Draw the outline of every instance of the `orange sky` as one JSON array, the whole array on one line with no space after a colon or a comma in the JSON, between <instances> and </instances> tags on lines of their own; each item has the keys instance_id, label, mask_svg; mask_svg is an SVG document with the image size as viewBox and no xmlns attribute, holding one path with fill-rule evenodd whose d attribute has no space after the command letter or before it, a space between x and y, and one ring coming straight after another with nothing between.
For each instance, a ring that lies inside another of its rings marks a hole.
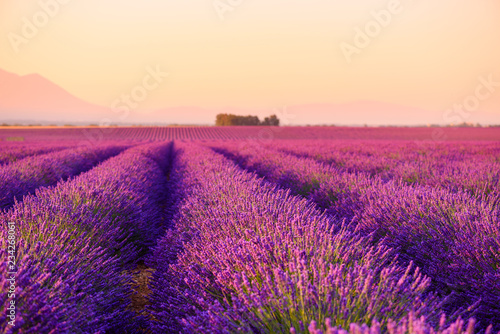
<instances>
[{"instance_id":1,"label":"orange sky","mask_svg":"<svg viewBox=\"0 0 500 334\"><path fill-rule=\"evenodd\" d=\"M441 112L474 92L478 84L478 77L492 75L500 83L500 0L367 0L347 1L319 0L193 0L189 1L159 0L136 1L124 0L0 0L0 68L19 74L37 73L57 84L81 99L109 107L117 97L142 83L150 68L158 67L170 74L140 102L138 108L149 109L183 106L210 108L228 107L266 109L317 103L342 103L361 100L386 102ZM347 61L341 45L355 46L356 31L374 25L374 13L388 13L395 5L400 9L384 20L384 25L369 38L369 45L361 48ZM500 86L497 92L481 102L480 109L497 114L500 123ZM27 22L41 26L34 32L26 28ZM44 14L43 6L51 15Z\"/></svg>"}]
</instances>

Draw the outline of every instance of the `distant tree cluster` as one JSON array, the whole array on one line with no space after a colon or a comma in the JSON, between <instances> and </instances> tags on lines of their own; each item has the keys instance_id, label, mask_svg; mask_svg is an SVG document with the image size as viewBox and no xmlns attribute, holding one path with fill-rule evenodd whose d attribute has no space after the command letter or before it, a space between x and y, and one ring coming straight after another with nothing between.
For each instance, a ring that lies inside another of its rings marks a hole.
<instances>
[{"instance_id":1,"label":"distant tree cluster","mask_svg":"<svg viewBox=\"0 0 500 334\"><path fill-rule=\"evenodd\" d=\"M260 121L260 119L256 116L250 116L252 115L245 116L241 116L230 114L218 114L216 117L216 126L279 126L280 122L276 115L272 115L268 117L265 117L264 121Z\"/></svg>"},{"instance_id":2,"label":"distant tree cluster","mask_svg":"<svg viewBox=\"0 0 500 334\"><path fill-rule=\"evenodd\" d=\"M272 115L269 117L265 117L264 121L260 123L262 124L260 125L269 126L279 126L280 122L276 115Z\"/></svg>"}]
</instances>

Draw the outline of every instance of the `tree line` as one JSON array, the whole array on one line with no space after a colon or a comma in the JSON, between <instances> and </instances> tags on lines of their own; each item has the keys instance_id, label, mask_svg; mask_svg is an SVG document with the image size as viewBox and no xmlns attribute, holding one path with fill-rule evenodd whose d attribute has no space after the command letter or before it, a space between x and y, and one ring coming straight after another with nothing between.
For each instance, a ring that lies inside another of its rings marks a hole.
<instances>
[{"instance_id":1,"label":"tree line","mask_svg":"<svg viewBox=\"0 0 500 334\"><path fill-rule=\"evenodd\" d=\"M268 117L265 117L262 122L257 116L246 115L248 116L241 116L230 114L217 114L215 125L218 126L279 126L280 122L276 115L272 115Z\"/></svg>"}]
</instances>

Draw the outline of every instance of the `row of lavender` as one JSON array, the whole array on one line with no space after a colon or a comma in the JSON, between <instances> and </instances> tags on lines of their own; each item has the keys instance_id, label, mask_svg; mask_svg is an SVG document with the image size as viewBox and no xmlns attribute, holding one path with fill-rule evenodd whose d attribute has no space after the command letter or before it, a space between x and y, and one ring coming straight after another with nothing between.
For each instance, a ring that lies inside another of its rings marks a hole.
<instances>
[{"instance_id":1,"label":"row of lavender","mask_svg":"<svg viewBox=\"0 0 500 334\"><path fill-rule=\"evenodd\" d=\"M23 144L16 143L14 144L3 144L0 147L0 166L4 165L20 160L24 158L41 154L53 152L64 149L69 147L71 145L53 143L47 144Z\"/></svg>"},{"instance_id":2,"label":"row of lavender","mask_svg":"<svg viewBox=\"0 0 500 334\"><path fill-rule=\"evenodd\" d=\"M361 173L349 173L344 170L324 165L313 160L262 148L253 148L245 151L237 144L218 144L215 150L233 159L241 166L262 176L267 180L308 198L324 209L332 217L350 222L353 229L395 249L402 263L415 262L432 281L432 290L443 296L452 294L444 308L447 312L467 311L479 319L483 328L490 323L500 325L500 211L495 201L480 200L468 193L417 185L410 186L399 180L387 181Z\"/></svg>"},{"instance_id":3,"label":"row of lavender","mask_svg":"<svg viewBox=\"0 0 500 334\"><path fill-rule=\"evenodd\" d=\"M137 332L137 316L130 306L132 273L135 263L154 243L156 238L166 227L162 209L165 202L167 178L172 145L164 143L134 147L67 182L61 182L55 187L38 189L35 195L28 196L0 216L1 225L11 222L15 224L17 243L17 264L15 280L15 296L7 295L11 283L4 274L0 279L0 333L96 333L115 332L132 333ZM4 225L0 245L0 272L4 273L13 270L7 270L7 229ZM7 309L10 300L14 300L16 305L15 326L8 326Z\"/></svg>"},{"instance_id":4,"label":"row of lavender","mask_svg":"<svg viewBox=\"0 0 500 334\"><path fill-rule=\"evenodd\" d=\"M19 235L17 290L18 314L16 328L0 327L0 333L58 333L139 332L141 323L149 323L155 333L176 331L228 333L241 332L377 333L383 331L394 333L441 331L460 334L467 322L455 319L458 314L479 316L481 329L496 319L498 295L498 214L495 203L483 202L467 194L385 181L362 172L353 174L314 161L275 151L243 152L234 144L219 146L216 150L238 161L241 166L258 172L270 181L312 200L315 204L278 189L237 167L231 162L210 150L192 145L182 145L172 176L166 176L172 157L171 145L157 144L133 148L70 181L60 183L54 188L40 188L34 196L29 196L0 217L1 222L15 221ZM175 223L149 258L149 265L157 269L152 285L153 291L149 320L130 310L131 276L129 270L151 248L170 220ZM124 148L79 149L96 163ZM6 306L8 282L2 277L0 302ZM6 234L1 245L2 272L6 271ZM64 167L82 155L70 155L71 159L52 159ZM6 308L0 308L0 324L5 323ZM441 317L441 310L449 311L449 321ZM483 298L476 306L466 310L479 296ZM317 205L328 210L326 216L316 209ZM341 224L342 219L354 220L352 225ZM423 276L412 260L433 280ZM473 321L468 323L467 332L473 332ZM463 229L466 233L459 236L456 229ZM51 164L40 164L41 171ZM447 240L446 233L454 234Z\"/></svg>"},{"instance_id":5,"label":"row of lavender","mask_svg":"<svg viewBox=\"0 0 500 334\"><path fill-rule=\"evenodd\" d=\"M500 196L500 143L468 142L437 143L403 142L399 143L382 141L301 141L299 142L273 142L272 149L290 153L299 157L311 158L347 172L361 172L387 180L401 179L409 184L418 184L446 188L454 191L465 190L479 198L491 195Z\"/></svg>"},{"instance_id":6,"label":"row of lavender","mask_svg":"<svg viewBox=\"0 0 500 334\"><path fill-rule=\"evenodd\" d=\"M122 152L127 147L122 144L112 143L105 144L107 145L92 147L81 147L71 148L59 151L55 146L55 152L31 156L4 166L0 167L0 209L6 209L13 205L16 201L22 200L23 196L33 193L37 188L55 185L58 181L63 181L70 177L77 175L90 169L99 163Z\"/></svg>"},{"instance_id":7,"label":"row of lavender","mask_svg":"<svg viewBox=\"0 0 500 334\"><path fill-rule=\"evenodd\" d=\"M387 331L391 333L449 333L474 332L474 322L470 321L466 330L465 323L453 314L448 323L441 310L450 300L448 296L439 296L429 291L430 281L412 263L402 266L396 263L397 255L393 249L374 241L372 237L357 233L341 222L320 212L311 202L278 188L241 169L222 156L206 148L193 145L182 145L171 178L178 188L177 212L173 219L173 226L159 242L149 259L149 265L156 269L151 286L153 291L150 308L151 328L154 333L184 332L189 333L378 333Z\"/></svg>"},{"instance_id":8,"label":"row of lavender","mask_svg":"<svg viewBox=\"0 0 500 334\"><path fill-rule=\"evenodd\" d=\"M440 133L440 138L448 140L465 140L496 141L500 140L500 127L479 128L473 127L449 127L443 128L423 127L419 128L411 127L352 127L330 126L309 126L305 127L297 126L270 127L256 126L225 126L221 127L201 126L169 126L147 127L140 126L132 127L115 127L90 127L86 128L76 127L42 128L0 128L0 145L14 139L21 139L27 142L60 141L84 141L92 143L109 140L151 140L155 141L176 140L254 140L259 141L271 138L279 140L290 139L296 139L357 140L361 139L372 140L418 140L423 143L433 143L436 132Z\"/></svg>"}]
</instances>

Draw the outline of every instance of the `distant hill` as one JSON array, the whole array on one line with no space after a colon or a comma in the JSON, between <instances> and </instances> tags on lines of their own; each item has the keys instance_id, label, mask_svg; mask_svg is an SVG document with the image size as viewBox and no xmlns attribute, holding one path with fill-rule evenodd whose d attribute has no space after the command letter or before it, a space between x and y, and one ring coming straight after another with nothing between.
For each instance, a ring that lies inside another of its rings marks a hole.
<instances>
[{"instance_id":1,"label":"distant hill","mask_svg":"<svg viewBox=\"0 0 500 334\"><path fill-rule=\"evenodd\" d=\"M1 120L30 120L28 119L56 122L68 122L80 120L83 122L95 122L105 117L110 113L109 109L104 107L91 104L72 95L57 85L37 74L33 74L21 76L0 70L0 102Z\"/></svg>"},{"instance_id":2,"label":"distant hill","mask_svg":"<svg viewBox=\"0 0 500 334\"><path fill-rule=\"evenodd\" d=\"M257 110L238 108L229 108L207 109L191 106L167 108L158 110L144 111L133 110L124 118L109 107L92 104L76 97L49 80L37 74L21 76L0 69L0 123L20 123L55 124L59 125L70 124L84 125L93 124L98 124L107 119L113 124L123 124L127 125L140 124L176 124L211 125L216 115L222 113L241 115L252 114L262 118L272 114L276 113L282 125L325 125L329 124L344 125L418 125L439 124L444 125L443 116L444 110L438 111L432 111L380 102L366 101L360 101L343 104L312 104L292 106L288 106L285 113L280 113L281 105L273 108ZM500 124L500 114L477 111L469 118L463 121L468 123L495 124Z\"/></svg>"}]
</instances>

